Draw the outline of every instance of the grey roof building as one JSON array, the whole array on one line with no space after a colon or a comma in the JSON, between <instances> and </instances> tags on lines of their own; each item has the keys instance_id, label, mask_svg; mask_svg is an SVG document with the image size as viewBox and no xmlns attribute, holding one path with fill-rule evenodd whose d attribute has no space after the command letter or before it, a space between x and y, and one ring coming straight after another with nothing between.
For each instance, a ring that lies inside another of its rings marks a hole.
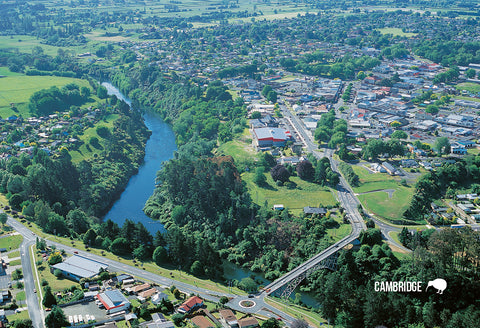
<instances>
[{"instance_id":1,"label":"grey roof building","mask_svg":"<svg viewBox=\"0 0 480 328\"><path fill-rule=\"evenodd\" d=\"M59 269L65 277L78 281L82 278L90 278L98 275L100 271L105 270L109 267L107 264L95 261L79 255L74 255L63 262L53 265L52 270Z\"/></svg>"}]
</instances>

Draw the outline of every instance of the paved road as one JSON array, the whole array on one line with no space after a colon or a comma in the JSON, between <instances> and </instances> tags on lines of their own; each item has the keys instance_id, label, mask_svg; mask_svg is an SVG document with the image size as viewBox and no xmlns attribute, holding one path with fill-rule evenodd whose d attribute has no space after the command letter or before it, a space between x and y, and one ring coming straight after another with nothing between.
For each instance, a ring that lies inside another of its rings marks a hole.
<instances>
[{"instance_id":1,"label":"paved road","mask_svg":"<svg viewBox=\"0 0 480 328\"><path fill-rule=\"evenodd\" d=\"M189 294L192 293L198 294L205 299L214 302L218 302L221 296L227 296L233 300L228 305L237 310L248 313L255 313L267 317L281 318L288 326L294 319L294 318L270 305L264 302L263 297L258 297L255 302L257 306L250 308L244 308L239 305L240 300L251 300L246 296L242 296L214 291L184 283L176 280L158 275L130 265L126 264L71 247L51 240L47 240L47 245L54 245L59 249L63 249L69 253L78 252L79 255L85 256L93 260L99 261L108 264L110 271L125 272L166 287L174 285L180 290ZM27 248L35 243L36 237L30 230L10 216L7 223L24 236L24 242L21 247L22 263L24 271L25 287L27 298L27 303L30 315L34 324L35 328L43 327L44 317L44 313L40 309L36 295L33 291L34 287L34 282L32 269L30 265L30 253Z\"/></svg>"},{"instance_id":2,"label":"paved road","mask_svg":"<svg viewBox=\"0 0 480 328\"><path fill-rule=\"evenodd\" d=\"M31 257L30 246L35 244L36 237L31 231L9 216L7 223L23 236L23 241L20 247L21 258L24 280L24 284L26 295L26 301L29 313L35 328L44 328L44 315L40 308L37 295L34 291L36 288L31 262Z\"/></svg>"},{"instance_id":3,"label":"paved road","mask_svg":"<svg viewBox=\"0 0 480 328\"><path fill-rule=\"evenodd\" d=\"M328 157L330 161L333 170L339 173L338 166L339 163L333 158L334 149L324 148L323 151L319 151L318 147L311 138L311 134L308 134L304 125L298 118L298 117L290 112L286 106L281 106L283 115L289 120L299 134L305 139L304 144L308 152L312 153L319 159L324 157ZM338 199L348 214L352 217L359 219L358 205L361 204L350 186L342 176L341 177L338 189ZM370 217L377 225L381 231L385 239L391 244L405 251L409 252L411 251L397 242L388 234L391 232L397 232L401 231L401 228L389 225L371 216ZM335 109L337 109L344 104L342 99L335 105Z\"/></svg>"}]
</instances>

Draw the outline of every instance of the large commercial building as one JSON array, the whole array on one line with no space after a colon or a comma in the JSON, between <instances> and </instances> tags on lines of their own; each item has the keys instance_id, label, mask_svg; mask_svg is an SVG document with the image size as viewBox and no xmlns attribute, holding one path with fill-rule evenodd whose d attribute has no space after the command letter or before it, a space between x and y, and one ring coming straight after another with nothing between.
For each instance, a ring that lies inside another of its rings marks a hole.
<instances>
[{"instance_id":1,"label":"large commercial building","mask_svg":"<svg viewBox=\"0 0 480 328\"><path fill-rule=\"evenodd\" d=\"M103 293L97 295L98 300L102 303L107 311L107 314L117 313L123 311L130 309L131 304L125 296L118 290L108 290Z\"/></svg>"},{"instance_id":2,"label":"large commercial building","mask_svg":"<svg viewBox=\"0 0 480 328\"><path fill-rule=\"evenodd\" d=\"M63 262L56 264L52 266L52 270L59 269L65 277L78 281L83 278L91 278L97 275L102 271L107 269L108 265L104 263L98 262L78 255L74 255Z\"/></svg>"},{"instance_id":3,"label":"large commercial building","mask_svg":"<svg viewBox=\"0 0 480 328\"><path fill-rule=\"evenodd\" d=\"M274 146L277 147L281 147L285 146L287 140L290 140L292 137L290 131L280 128L276 128L268 127L266 128L259 128L253 130L253 138L254 136L256 146L260 148L266 147L270 147Z\"/></svg>"}]
</instances>

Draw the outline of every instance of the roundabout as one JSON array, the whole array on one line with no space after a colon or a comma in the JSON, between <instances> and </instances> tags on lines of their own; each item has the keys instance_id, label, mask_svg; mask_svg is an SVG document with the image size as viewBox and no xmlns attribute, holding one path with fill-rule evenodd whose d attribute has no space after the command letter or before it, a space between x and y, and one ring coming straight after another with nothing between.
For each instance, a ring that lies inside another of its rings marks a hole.
<instances>
[{"instance_id":1,"label":"roundabout","mask_svg":"<svg viewBox=\"0 0 480 328\"><path fill-rule=\"evenodd\" d=\"M251 308L256 306L256 303L254 301L250 300L242 300L239 302L239 306L241 306L243 308Z\"/></svg>"}]
</instances>

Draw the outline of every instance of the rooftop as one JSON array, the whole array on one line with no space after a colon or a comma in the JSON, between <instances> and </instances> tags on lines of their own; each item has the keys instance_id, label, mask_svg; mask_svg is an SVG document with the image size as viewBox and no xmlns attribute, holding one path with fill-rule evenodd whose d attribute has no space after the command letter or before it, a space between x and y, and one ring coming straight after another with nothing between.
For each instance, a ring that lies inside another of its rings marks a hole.
<instances>
[{"instance_id":1,"label":"rooftop","mask_svg":"<svg viewBox=\"0 0 480 328\"><path fill-rule=\"evenodd\" d=\"M53 268L58 269L62 271L67 272L79 277L86 278L92 277L98 274L102 270L109 268L107 264L95 261L79 255L75 255L62 262L54 265Z\"/></svg>"}]
</instances>

